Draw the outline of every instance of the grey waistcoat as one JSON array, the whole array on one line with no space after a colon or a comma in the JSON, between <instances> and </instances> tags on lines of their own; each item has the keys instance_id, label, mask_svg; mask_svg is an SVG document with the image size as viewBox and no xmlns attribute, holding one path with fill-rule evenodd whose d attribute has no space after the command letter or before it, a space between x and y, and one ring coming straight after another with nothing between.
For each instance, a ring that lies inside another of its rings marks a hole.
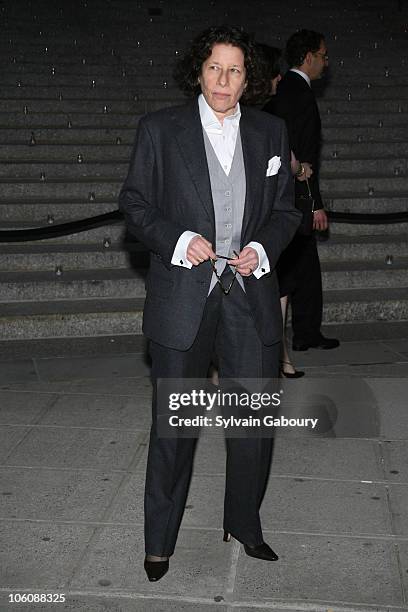
<instances>
[{"instance_id":1,"label":"grey waistcoat","mask_svg":"<svg viewBox=\"0 0 408 612\"><path fill-rule=\"evenodd\" d=\"M216 155L207 135L203 129L205 147L210 179L214 209L216 237L215 250L216 254L234 257L233 251L240 251L241 234L246 192L246 182L240 131L238 131L233 160L230 172L227 176ZM217 272L220 276L226 265L226 260L219 259L216 263ZM212 274L209 292L210 293L217 282L216 274ZM237 273L237 279L243 289L243 278Z\"/></svg>"}]
</instances>

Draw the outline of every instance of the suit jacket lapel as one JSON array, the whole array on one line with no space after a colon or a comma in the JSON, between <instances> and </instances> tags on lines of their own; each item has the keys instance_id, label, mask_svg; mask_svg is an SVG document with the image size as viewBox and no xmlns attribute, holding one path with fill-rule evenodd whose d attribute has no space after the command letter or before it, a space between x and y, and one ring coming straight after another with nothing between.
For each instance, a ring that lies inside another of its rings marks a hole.
<instances>
[{"instance_id":1,"label":"suit jacket lapel","mask_svg":"<svg viewBox=\"0 0 408 612\"><path fill-rule=\"evenodd\" d=\"M242 114L240 122L240 129L246 178L246 193L244 213L241 235L241 239L245 244L245 234L251 219L251 215L257 202L259 203L262 193L266 171L266 163L264 151L260 137L260 133L259 124L254 125L254 121L247 113L245 107L241 106Z\"/></svg>"},{"instance_id":2,"label":"suit jacket lapel","mask_svg":"<svg viewBox=\"0 0 408 612\"><path fill-rule=\"evenodd\" d=\"M215 224L213 203L211 191L211 187L203 136L202 129L197 100L191 104L186 106L185 114L176 118L177 126L175 137L179 145L180 151L188 170L201 202L213 224Z\"/></svg>"},{"instance_id":3,"label":"suit jacket lapel","mask_svg":"<svg viewBox=\"0 0 408 612\"><path fill-rule=\"evenodd\" d=\"M214 210L208 168L201 123L197 100L186 106L184 114L176 117L177 127L175 131L175 137L179 145L180 151L202 204L213 224L215 226ZM266 164L264 148L260 136L260 128L259 123L254 121L245 107L241 106L240 130L246 179L246 195L241 239L245 242L245 234L251 219L251 215L257 202L262 198L262 194L266 171Z\"/></svg>"}]
</instances>

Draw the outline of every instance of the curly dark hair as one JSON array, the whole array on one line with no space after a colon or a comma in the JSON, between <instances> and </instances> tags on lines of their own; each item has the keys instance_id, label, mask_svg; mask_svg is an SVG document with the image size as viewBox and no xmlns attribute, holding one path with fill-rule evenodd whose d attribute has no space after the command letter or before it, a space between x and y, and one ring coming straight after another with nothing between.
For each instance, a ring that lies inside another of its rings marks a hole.
<instances>
[{"instance_id":1,"label":"curly dark hair","mask_svg":"<svg viewBox=\"0 0 408 612\"><path fill-rule=\"evenodd\" d=\"M289 67L296 67L301 66L308 52L314 53L319 50L321 44L325 39L323 34L310 30L302 29L292 35L287 42L285 52L286 59Z\"/></svg>"},{"instance_id":2,"label":"curly dark hair","mask_svg":"<svg viewBox=\"0 0 408 612\"><path fill-rule=\"evenodd\" d=\"M242 97L242 101L253 97L255 91L262 87L262 69L255 43L249 34L239 28L223 25L216 27L210 27L199 34L192 42L190 49L177 64L173 74L174 79L180 88L186 95L193 96L201 92L201 88L198 82L203 63L211 54L214 44L229 44L240 48L244 55L244 63L246 71L247 86Z\"/></svg>"},{"instance_id":3,"label":"curly dark hair","mask_svg":"<svg viewBox=\"0 0 408 612\"><path fill-rule=\"evenodd\" d=\"M278 75L283 73L282 62L282 50L276 47L271 46L267 44L261 43L257 43L257 49L261 59L263 72L264 72L265 79L271 80L277 77Z\"/></svg>"},{"instance_id":4,"label":"curly dark hair","mask_svg":"<svg viewBox=\"0 0 408 612\"><path fill-rule=\"evenodd\" d=\"M247 97L245 102L262 106L268 101L271 95L271 81L279 75L283 73L282 62L282 53L281 49L262 43L256 43L256 49L262 77L257 84L257 89L253 88L253 97Z\"/></svg>"}]
</instances>

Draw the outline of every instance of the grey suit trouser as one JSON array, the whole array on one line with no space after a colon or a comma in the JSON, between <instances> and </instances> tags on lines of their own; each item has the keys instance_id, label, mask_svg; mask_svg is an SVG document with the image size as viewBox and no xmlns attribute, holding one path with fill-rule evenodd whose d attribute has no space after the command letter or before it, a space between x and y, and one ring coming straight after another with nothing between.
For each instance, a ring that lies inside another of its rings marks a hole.
<instances>
[{"instance_id":1,"label":"grey suit trouser","mask_svg":"<svg viewBox=\"0 0 408 612\"><path fill-rule=\"evenodd\" d=\"M217 284L207 299L200 328L193 345L186 351L170 349L153 342L150 343L153 385L158 378L206 378L212 355L216 351L220 378L278 378L280 343L268 346L262 344L256 331L245 293L236 281L229 295L225 296ZM153 409L153 424L151 429L145 488L145 541L146 553L161 556L167 556L173 553L186 501L191 475L196 439L190 438L161 438L157 436L155 424L155 394L154 390ZM272 438L227 438L226 483L224 505L224 528L243 543L255 546L263 542L259 509L266 486L270 467L272 448ZM226 287L230 276L228 271L222 276Z\"/></svg>"}]
</instances>

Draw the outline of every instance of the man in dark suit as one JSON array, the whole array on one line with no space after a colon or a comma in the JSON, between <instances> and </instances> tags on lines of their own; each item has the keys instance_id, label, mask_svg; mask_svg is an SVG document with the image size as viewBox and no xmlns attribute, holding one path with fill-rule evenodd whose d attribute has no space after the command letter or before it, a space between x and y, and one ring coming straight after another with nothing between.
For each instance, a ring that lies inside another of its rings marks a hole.
<instances>
[{"instance_id":1,"label":"man in dark suit","mask_svg":"<svg viewBox=\"0 0 408 612\"><path fill-rule=\"evenodd\" d=\"M327 49L323 35L310 30L300 30L290 37L286 46L286 58L290 69L279 83L276 96L271 100L271 108L265 109L286 120L290 147L297 159L309 162L314 172L309 180L310 189L314 200L314 229L322 231L327 229L328 223L319 188L319 159L321 136L321 122L318 108L310 82L320 78L328 62ZM293 350L305 350L309 348L330 349L339 347L339 340L332 338L325 338L320 331L322 320L322 286L320 265L315 236L306 236L297 234L284 257L285 268L288 262L294 277L295 288L291 296L293 339ZM296 197L307 194L305 182L295 181ZM300 163L299 172L303 169Z\"/></svg>"},{"instance_id":2,"label":"man in dark suit","mask_svg":"<svg viewBox=\"0 0 408 612\"><path fill-rule=\"evenodd\" d=\"M221 27L207 30L195 39L190 52L179 65L178 83L195 97L189 104L152 113L140 120L128 175L120 195L120 203L128 228L152 253L147 280L143 330L149 340L154 388L153 415L145 488L145 569L150 581L159 580L168 570L168 558L173 552L185 504L191 472L195 440L186 438L171 439L158 436L156 422L157 380L172 378L205 378L214 350L217 356L220 376L227 378L266 378L278 376L279 343L281 338L281 318L275 266L280 254L290 241L299 223L299 214L293 206L293 184L284 122L252 108L240 108L239 101L245 90L259 85L249 67L255 66L256 54L249 36L235 28ZM258 511L267 480L271 451L271 439L227 438L227 470L223 528L243 543L248 555L274 561L278 557L263 540Z\"/></svg>"}]
</instances>

